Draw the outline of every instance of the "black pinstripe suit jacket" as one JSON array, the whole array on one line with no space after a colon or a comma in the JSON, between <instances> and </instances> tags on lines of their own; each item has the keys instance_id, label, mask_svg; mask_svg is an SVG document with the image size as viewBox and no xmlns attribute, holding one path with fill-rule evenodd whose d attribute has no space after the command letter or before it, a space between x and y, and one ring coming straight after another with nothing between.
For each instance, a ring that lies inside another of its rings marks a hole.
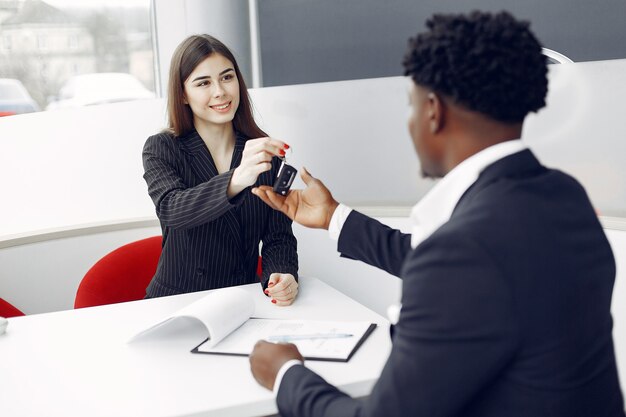
<instances>
[{"instance_id":1,"label":"black pinstripe suit jacket","mask_svg":"<svg viewBox=\"0 0 626 417\"><path fill-rule=\"evenodd\" d=\"M297 244L291 229L291 221L281 213L270 208L250 193L249 187L229 201L227 195L227 188L234 170L240 164L246 139L238 134L229 172L219 174L208 149L197 132L193 131L189 134L177 137L165 132L149 137L143 148L144 178L147 182L149 195L154 202L163 233L163 248L156 273L146 291L146 297L155 297L258 282L256 271L259 252L259 242L262 241L263 275L261 282L265 289L270 274L275 272L290 273L297 277ZM272 185L280 164L279 158L273 158L271 170L260 175L255 185Z\"/></svg>"}]
</instances>

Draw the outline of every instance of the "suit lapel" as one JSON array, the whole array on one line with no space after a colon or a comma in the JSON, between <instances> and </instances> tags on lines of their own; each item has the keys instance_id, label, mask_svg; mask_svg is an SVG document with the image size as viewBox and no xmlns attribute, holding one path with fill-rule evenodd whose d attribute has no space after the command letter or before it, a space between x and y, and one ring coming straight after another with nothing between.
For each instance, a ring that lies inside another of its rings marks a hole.
<instances>
[{"instance_id":1,"label":"suit lapel","mask_svg":"<svg viewBox=\"0 0 626 417\"><path fill-rule=\"evenodd\" d=\"M242 155L245 145L246 140L242 135L237 134L234 151L232 156L230 169L237 167L241 163Z\"/></svg>"},{"instance_id":2,"label":"suit lapel","mask_svg":"<svg viewBox=\"0 0 626 417\"><path fill-rule=\"evenodd\" d=\"M182 148L186 154L188 162L196 182L187 186L195 186L208 181L219 174L213 159L206 145L198 133L195 130L190 133L180 138ZM238 247L242 250L241 231L241 223L238 214L235 209L230 209L223 215L223 219L231 232L230 234ZM240 144L240 140L238 136L231 162L231 169L235 167L240 163L243 149L244 141Z\"/></svg>"},{"instance_id":3,"label":"suit lapel","mask_svg":"<svg viewBox=\"0 0 626 417\"><path fill-rule=\"evenodd\" d=\"M218 172L212 157L204 142L195 130L190 133L181 139L181 144L187 155L187 160L195 177L196 177L197 182L194 186L207 181L212 178L218 175Z\"/></svg>"}]
</instances>

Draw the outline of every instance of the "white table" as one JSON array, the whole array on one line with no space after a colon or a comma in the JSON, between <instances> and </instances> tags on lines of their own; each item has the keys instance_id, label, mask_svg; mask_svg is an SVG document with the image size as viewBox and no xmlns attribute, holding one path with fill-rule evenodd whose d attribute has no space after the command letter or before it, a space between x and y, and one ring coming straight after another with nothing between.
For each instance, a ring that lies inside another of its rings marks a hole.
<instances>
[{"instance_id":1,"label":"white table","mask_svg":"<svg viewBox=\"0 0 626 417\"><path fill-rule=\"evenodd\" d=\"M182 334L171 341L127 345L128 338L140 330L206 294L202 292L156 299L9 319L7 333L0 337L0 416L69 416L85 417L108 416L256 416L277 413L273 394L256 383L251 374L247 357L191 354L190 350L205 338L203 334ZM342 320L369 320L380 325L347 363L337 363L308 361L306 365L352 396L367 396L381 372L391 347L387 320L315 278L302 278L299 296L296 303L289 307L275 307L261 292L257 284L240 287L252 293L256 304L255 316L263 317Z\"/></svg>"}]
</instances>

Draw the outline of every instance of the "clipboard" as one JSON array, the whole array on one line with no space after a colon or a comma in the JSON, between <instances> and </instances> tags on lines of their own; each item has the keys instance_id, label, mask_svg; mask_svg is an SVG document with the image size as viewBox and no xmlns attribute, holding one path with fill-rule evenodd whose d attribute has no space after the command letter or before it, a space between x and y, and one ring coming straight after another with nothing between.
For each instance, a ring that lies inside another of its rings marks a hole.
<instances>
[{"instance_id":1,"label":"clipboard","mask_svg":"<svg viewBox=\"0 0 626 417\"><path fill-rule=\"evenodd\" d=\"M278 334L284 334L287 330L292 336L321 334L328 335L349 333L351 337L334 338L330 337L317 338L313 337L299 340L288 341L297 346L305 360L337 362L348 362L355 353L377 327L376 323L362 322L348 322L297 320L267 319L252 317L230 335L213 346L209 345L210 337L206 339L191 350L191 353L202 354L237 356L249 356L256 342L261 339L267 339Z\"/></svg>"}]
</instances>

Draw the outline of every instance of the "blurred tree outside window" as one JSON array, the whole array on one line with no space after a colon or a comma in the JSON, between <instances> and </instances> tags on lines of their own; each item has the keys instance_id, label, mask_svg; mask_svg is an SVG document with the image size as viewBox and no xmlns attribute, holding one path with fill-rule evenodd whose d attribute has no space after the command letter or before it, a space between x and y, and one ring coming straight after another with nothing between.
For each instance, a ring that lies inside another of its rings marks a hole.
<instances>
[{"instance_id":1,"label":"blurred tree outside window","mask_svg":"<svg viewBox=\"0 0 626 417\"><path fill-rule=\"evenodd\" d=\"M150 22L150 0L0 0L0 115L8 115L41 110L89 105L154 97L155 86L154 67Z\"/></svg>"}]
</instances>

